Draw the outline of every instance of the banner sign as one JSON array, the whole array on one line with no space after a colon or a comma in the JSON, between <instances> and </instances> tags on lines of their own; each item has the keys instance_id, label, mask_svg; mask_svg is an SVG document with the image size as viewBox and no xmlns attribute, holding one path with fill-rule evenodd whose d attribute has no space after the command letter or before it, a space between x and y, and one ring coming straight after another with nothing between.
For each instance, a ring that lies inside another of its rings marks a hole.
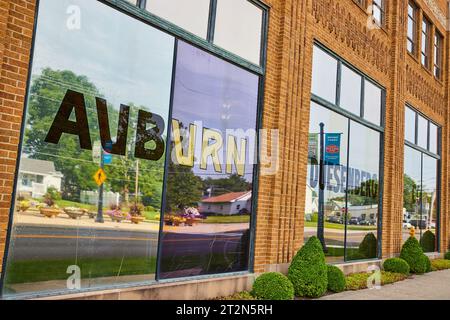
<instances>
[{"instance_id":1,"label":"banner sign","mask_svg":"<svg viewBox=\"0 0 450 320\"><path fill-rule=\"evenodd\" d=\"M325 135L325 149L324 160L325 164L330 165L340 165L340 152L341 134L337 133L329 133Z\"/></svg>"},{"instance_id":2,"label":"banner sign","mask_svg":"<svg viewBox=\"0 0 450 320\"><path fill-rule=\"evenodd\" d=\"M316 159L316 161L318 161L319 153L319 134L313 133L311 134L310 132L309 136L308 145L308 160L311 161L312 159Z\"/></svg>"}]
</instances>

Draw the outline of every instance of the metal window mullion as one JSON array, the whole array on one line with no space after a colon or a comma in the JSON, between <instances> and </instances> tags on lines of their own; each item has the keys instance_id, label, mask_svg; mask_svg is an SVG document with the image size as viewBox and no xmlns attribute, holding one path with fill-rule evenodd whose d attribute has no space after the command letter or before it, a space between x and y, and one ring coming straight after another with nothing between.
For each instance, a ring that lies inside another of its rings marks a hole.
<instances>
[{"instance_id":1,"label":"metal window mullion","mask_svg":"<svg viewBox=\"0 0 450 320\"><path fill-rule=\"evenodd\" d=\"M338 62L337 69L336 88L336 100L335 102L338 107L342 107L340 106L341 90L342 70L342 62L339 60L336 61Z\"/></svg>"},{"instance_id":2,"label":"metal window mullion","mask_svg":"<svg viewBox=\"0 0 450 320\"><path fill-rule=\"evenodd\" d=\"M348 133L347 142L347 148L346 179L345 200L345 209L344 224L345 222L344 229L344 262L347 262L347 227L348 211L349 181L348 177L350 161L349 160L350 156L350 152L351 130L351 121L348 117L347 121L348 121L347 135Z\"/></svg>"},{"instance_id":3,"label":"metal window mullion","mask_svg":"<svg viewBox=\"0 0 450 320\"><path fill-rule=\"evenodd\" d=\"M219 0L210 0L210 7L208 23L207 37L207 41L210 43L214 43L214 38L216 21L217 11L217 1Z\"/></svg>"},{"instance_id":4,"label":"metal window mullion","mask_svg":"<svg viewBox=\"0 0 450 320\"><path fill-rule=\"evenodd\" d=\"M137 6L142 9L146 9L146 4L147 0L137 0Z\"/></svg>"},{"instance_id":5,"label":"metal window mullion","mask_svg":"<svg viewBox=\"0 0 450 320\"><path fill-rule=\"evenodd\" d=\"M361 86L360 109L360 117L363 118L364 118L365 110L365 84L366 82L365 77L362 76L361 79Z\"/></svg>"}]
</instances>

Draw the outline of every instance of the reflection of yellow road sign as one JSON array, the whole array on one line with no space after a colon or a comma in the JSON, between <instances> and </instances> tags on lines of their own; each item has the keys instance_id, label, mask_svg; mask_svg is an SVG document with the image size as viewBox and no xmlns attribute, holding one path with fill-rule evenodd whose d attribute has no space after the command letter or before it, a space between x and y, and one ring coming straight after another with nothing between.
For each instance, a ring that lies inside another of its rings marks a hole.
<instances>
[{"instance_id":1,"label":"reflection of yellow road sign","mask_svg":"<svg viewBox=\"0 0 450 320\"><path fill-rule=\"evenodd\" d=\"M94 175L93 177L98 186L101 186L105 181L107 177L106 174L103 169L100 168Z\"/></svg>"}]
</instances>

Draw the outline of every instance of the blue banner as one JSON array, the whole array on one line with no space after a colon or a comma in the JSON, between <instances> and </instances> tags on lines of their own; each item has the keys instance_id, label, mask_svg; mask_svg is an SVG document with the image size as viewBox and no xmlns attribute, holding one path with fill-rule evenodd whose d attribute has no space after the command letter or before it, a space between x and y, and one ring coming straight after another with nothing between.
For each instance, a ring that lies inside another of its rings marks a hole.
<instances>
[{"instance_id":1,"label":"blue banner","mask_svg":"<svg viewBox=\"0 0 450 320\"><path fill-rule=\"evenodd\" d=\"M326 165L340 165L340 150L341 138L341 134L337 133L329 133L325 135L325 148L324 161Z\"/></svg>"}]
</instances>

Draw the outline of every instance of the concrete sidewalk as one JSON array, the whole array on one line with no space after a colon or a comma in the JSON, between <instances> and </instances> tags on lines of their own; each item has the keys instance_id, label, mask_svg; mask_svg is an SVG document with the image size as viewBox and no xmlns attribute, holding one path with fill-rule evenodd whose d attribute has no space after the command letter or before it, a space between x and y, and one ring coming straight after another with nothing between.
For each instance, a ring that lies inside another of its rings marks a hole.
<instances>
[{"instance_id":1,"label":"concrete sidewalk","mask_svg":"<svg viewBox=\"0 0 450 320\"><path fill-rule=\"evenodd\" d=\"M341 293L323 297L319 300L450 300L450 270L433 272L423 275L416 275L409 279L389 285L383 286L378 290L376 289L367 289L356 291L348 291Z\"/></svg>"}]
</instances>

